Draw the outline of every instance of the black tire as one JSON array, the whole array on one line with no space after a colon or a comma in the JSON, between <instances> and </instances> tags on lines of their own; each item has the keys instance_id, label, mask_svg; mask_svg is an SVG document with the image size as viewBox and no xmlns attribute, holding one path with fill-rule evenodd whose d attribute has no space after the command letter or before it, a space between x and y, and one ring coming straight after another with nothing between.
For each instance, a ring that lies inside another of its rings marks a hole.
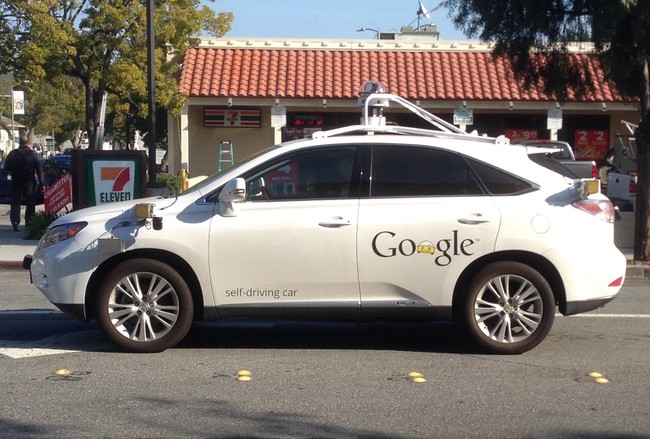
<instances>
[{"instance_id":1,"label":"black tire","mask_svg":"<svg viewBox=\"0 0 650 439\"><path fill-rule=\"evenodd\" d=\"M473 280L462 303L461 317L469 334L479 347L492 353L503 354L518 354L531 350L544 340L553 325L555 313L555 302L551 287L544 277L530 266L516 262L497 262L487 266L479 272Z\"/></svg>"},{"instance_id":2,"label":"black tire","mask_svg":"<svg viewBox=\"0 0 650 439\"><path fill-rule=\"evenodd\" d=\"M118 264L107 276L103 282L95 303L96 319L104 334L113 342L127 351L143 353L160 352L175 345L183 339L191 326L193 315L193 300L188 286L179 273L168 265L159 261L148 259L133 259Z\"/></svg>"}]
</instances>

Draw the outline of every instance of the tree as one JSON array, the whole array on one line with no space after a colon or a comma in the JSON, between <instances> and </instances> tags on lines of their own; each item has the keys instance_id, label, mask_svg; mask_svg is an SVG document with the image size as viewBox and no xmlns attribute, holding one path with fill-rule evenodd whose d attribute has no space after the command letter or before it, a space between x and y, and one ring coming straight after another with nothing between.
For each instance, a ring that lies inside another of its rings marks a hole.
<instances>
[{"instance_id":1,"label":"tree","mask_svg":"<svg viewBox=\"0 0 650 439\"><path fill-rule=\"evenodd\" d=\"M14 0L0 5L3 20L0 24L0 32L7 31L16 36L15 48L8 47L9 53L3 58L1 68L10 66L16 75L35 80L50 80L62 76L78 79L83 87L85 128L91 145L95 145L95 135L100 121L101 103L105 94L109 94L115 111L124 111L129 108L138 108L142 118L147 115L146 96L147 61L146 38L146 9L143 0ZM168 57L171 48L179 53L198 42L198 35L202 32L219 37L229 31L233 13L216 13L206 6L199 6L199 0L156 0L155 5L157 103L173 112L179 111L185 99L179 94L175 78L179 65L179 57Z\"/></svg>"},{"instance_id":2,"label":"tree","mask_svg":"<svg viewBox=\"0 0 650 439\"><path fill-rule=\"evenodd\" d=\"M74 139L77 134L84 124L83 114L77 110L83 107L83 90L81 82L74 78L60 76L47 81L31 82L27 84L26 105L25 124L30 127L37 134L55 133L55 141L58 146L65 141Z\"/></svg>"},{"instance_id":3,"label":"tree","mask_svg":"<svg viewBox=\"0 0 650 439\"><path fill-rule=\"evenodd\" d=\"M650 68L650 2L645 0L448 0L444 3L456 23L468 36L495 43L494 55L510 59L515 74L528 86L543 86L546 92L562 100L566 100L567 84L582 96L592 90L595 78L568 56L571 43L590 41L594 46L594 56L598 57L608 79L614 82L623 96L638 99L640 107L640 123L636 134L637 146L638 188L635 210L635 259L650 262Z\"/></svg>"}]
</instances>

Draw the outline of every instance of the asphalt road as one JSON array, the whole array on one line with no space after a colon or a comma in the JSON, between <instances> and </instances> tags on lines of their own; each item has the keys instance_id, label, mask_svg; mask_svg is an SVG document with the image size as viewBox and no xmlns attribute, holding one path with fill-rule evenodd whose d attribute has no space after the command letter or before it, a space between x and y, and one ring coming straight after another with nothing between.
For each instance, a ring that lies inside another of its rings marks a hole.
<instances>
[{"instance_id":1,"label":"asphalt road","mask_svg":"<svg viewBox=\"0 0 650 439\"><path fill-rule=\"evenodd\" d=\"M363 324L197 324L182 345L159 354L124 354L105 341L95 325L75 322L59 314L28 282L27 272L6 270L0 272L0 437L332 437L414 438L445 437L509 437L650 438L650 280L628 280L619 297L605 308L582 316L558 317L548 339L531 352L517 356L494 356L475 353L454 324L409 325ZM236 372L244 369L251 372L250 382L236 381ZM417 383L406 376L410 372L419 372L426 381ZM590 373L601 373L601 384Z\"/></svg>"}]
</instances>

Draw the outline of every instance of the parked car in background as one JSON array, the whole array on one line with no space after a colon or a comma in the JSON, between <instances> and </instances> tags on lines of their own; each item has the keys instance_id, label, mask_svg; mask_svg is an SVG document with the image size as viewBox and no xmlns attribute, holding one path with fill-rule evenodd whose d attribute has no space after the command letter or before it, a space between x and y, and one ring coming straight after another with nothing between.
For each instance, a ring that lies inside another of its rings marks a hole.
<instances>
[{"instance_id":1,"label":"parked car in background","mask_svg":"<svg viewBox=\"0 0 650 439\"><path fill-rule=\"evenodd\" d=\"M10 204L11 200L11 177L9 171L4 169L4 159L0 163L0 204ZM55 162L50 159L41 159L41 164L46 185L49 186L61 176L65 171L60 168ZM37 204L43 204L43 196L40 185L35 174L37 200Z\"/></svg>"},{"instance_id":2,"label":"parked car in background","mask_svg":"<svg viewBox=\"0 0 650 439\"><path fill-rule=\"evenodd\" d=\"M558 151L550 154L552 158L556 160L569 170L576 176L580 178L598 178L598 166L595 161L581 160L576 160L576 158L572 147L567 142L550 140L531 140L522 142L525 146L533 146L547 148L552 148Z\"/></svg>"},{"instance_id":3,"label":"parked car in background","mask_svg":"<svg viewBox=\"0 0 650 439\"><path fill-rule=\"evenodd\" d=\"M8 171L4 169L5 160L0 161L0 204L6 204L10 203L11 183L10 176Z\"/></svg>"},{"instance_id":4,"label":"parked car in background","mask_svg":"<svg viewBox=\"0 0 650 439\"><path fill-rule=\"evenodd\" d=\"M62 154L64 153L52 156L49 160L56 164L61 171L66 172L71 172L72 158L71 154Z\"/></svg>"}]
</instances>

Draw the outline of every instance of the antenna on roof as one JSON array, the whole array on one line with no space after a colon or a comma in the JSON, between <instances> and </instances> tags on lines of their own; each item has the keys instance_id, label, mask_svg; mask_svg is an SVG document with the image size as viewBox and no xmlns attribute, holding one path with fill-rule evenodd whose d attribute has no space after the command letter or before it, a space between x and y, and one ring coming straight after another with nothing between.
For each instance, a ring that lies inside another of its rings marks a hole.
<instances>
[{"instance_id":1,"label":"antenna on roof","mask_svg":"<svg viewBox=\"0 0 650 439\"><path fill-rule=\"evenodd\" d=\"M430 14L429 12L420 0L419 1L419 7L417 13L419 15L423 15L425 18L429 19L430 18Z\"/></svg>"},{"instance_id":2,"label":"antenna on roof","mask_svg":"<svg viewBox=\"0 0 650 439\"><path fill-rule=\"evenodd\" d=\"M444 1L437 5L437 6L430 10L428 10L422 2L422 0L418 0L418 2L419 6L417 12L416 10L417 18L417 26L416 31L420 31L420 27L421 27L420 21L423 16L427 19L429 19L431 14L431 12L433 12L437 10L443 6L444 2Z\"/></svg>"},{"instance_id":3,"label":"antenna on roof","mask_svg":"<svg viewBox=\"0 0 650 439\"><path fill-rule=\"evenodd\" d=\"M423 4L421 0L418 0L419 6L417 12L417 31L420 31L420 26L421 28L420 21L421 17L423 16L428 19L430 18L430 14L429 12Z\"/></svg>"}]
</instances>

